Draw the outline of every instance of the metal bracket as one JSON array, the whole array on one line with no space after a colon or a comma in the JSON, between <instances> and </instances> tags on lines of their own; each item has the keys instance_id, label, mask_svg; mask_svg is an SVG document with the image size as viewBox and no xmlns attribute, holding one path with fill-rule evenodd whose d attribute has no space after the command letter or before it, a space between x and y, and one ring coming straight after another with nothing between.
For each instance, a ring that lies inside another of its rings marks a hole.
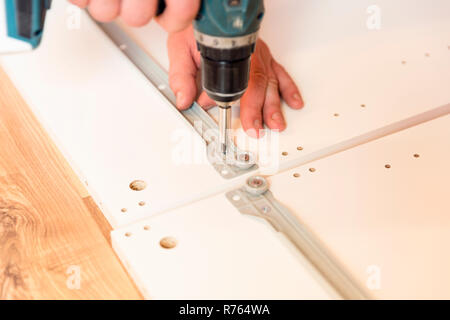
<instances>
[{"instance_id":1,"label":"metal bracket","mask_svg":"<svg viewBox=\"0 0 450 320\"><path fill-rule=\"evenodd\" d=\"M231 149L227 158L217 157L216 144L218 133L218 125L205 110L195 102L189 109L183 111L179 111L201 136L206 142L208 153L208 158L215 169L223 178L230 179L244 174L258 168L255 156L249 152L241 150L230 141ZM144 75L159 91L176 110L176 98L169 85L169 78L167 72L149 55L116 23L102 23L95 21L99 27L125 55Z\"/></svg>"},{"instance_id":2,"label":"metal bracket","mask_svg":"<svg viewBox=\"0 0 450 320\"><path fill-rule=\"evenodd\" d=\"M273 195L269 190L269 186L267 180L261 176L253 176L248 179L245 186L239 189L226 193L227 199L243 214L251 215L262 218L269 222L275 230L284 234L300 251L335 289L345 299L370 299L369 295L361 288L357 284L344 269L319 242L313 235L291 212L275 199Z\"/></svg>"}]
</instances>

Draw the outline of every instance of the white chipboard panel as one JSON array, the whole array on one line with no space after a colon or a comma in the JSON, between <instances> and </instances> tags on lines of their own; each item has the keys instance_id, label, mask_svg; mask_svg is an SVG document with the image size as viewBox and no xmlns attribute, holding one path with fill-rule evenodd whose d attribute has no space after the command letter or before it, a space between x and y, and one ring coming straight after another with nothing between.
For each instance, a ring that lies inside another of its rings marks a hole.
<instances>
[{"instance_id":1,"label":"white chipboard panel","mask_svg":"<svg viewBox=\"0 0 450 320\"><path fill-rule=\"evenodd\" d=\"M218 195L116 230L112 232L113 247L137 285L144 297L154 299L323 299L338 298L336 294L287 240L271 228L265 221L239 213L222 193ZM167 249L160 245L160 241L166 237L173 238L176 243L175 248Z\"/></svg>"},{"instance_id":2,"label":"white chipboard panel","mask_svg":"<svg viewBox=\"0 0 450 320\"><path fill-rule=\"evenodd\" d=\"M368 285L374 298L391 299L450 299L450 200L450 114L381 139L276 175L271 180L271 190L276 198L296 214L299 220L306 224L362 285Z\"/></svg>"},{"instance_id":3,"label":"white chipboard panel","mask_svg":"<svg viewBox=\"0 0 450 320\"><path fill-rule=\"evenodd\" d=\"M445 116L426 123L271 177L270 188L275 198L291 211L315 236L331 254L371 297L384 299L449 298L450 238L450 203L448 199L450 187L450 116ZM113 246L146 298L333 298L329 291L317 288L318 277L305 271L305 263L299 264L301 255L293 258L293 247L269 225L256 218L241 215L229 202L223 193L112 232ZM171 249L163 249L158 242L165 237L174 237L177 245Z\"/></svg>"},{"instance_id":4,"label":"white chipboard panel","mask_svg":"<svg viewBox=\"0 0 450 320\"><path fill-rule=\"evenodd\" d=\"M342 148L355 145L380 136L380 132L374 130L450 103L450 20L448 16L450 1L440 0L431 2L424 0L380 0L375 2L368 0L348 0L344 2L329 0L278 0L265 2L266 12L262 26L261 37L268 44L273 55L288 71L299 86L305 101L305 107L301 110L293 110L284 105L283 109L288 127L280 136L278 157L283 169L298 165L332 152L333 147ZM157 24L151 24L143 28L136 29L123 26L130 35L168 71L167 46L161 46L162 40L168 38ZM239 118L239 108L234 108L233 128L238 130L237 137L243 136ZM405 123L392 126L389 131L397 131L409 125ZM432 113L414 121L429 119L437 115ZM258 144L250 138L250 148L255 150ZM450 112L447 108L435 111L441 115ZM217 114L216 107L209 112L216 118ZM247 141L238 139L244 149Z\"/></svg>"}]
</instances>

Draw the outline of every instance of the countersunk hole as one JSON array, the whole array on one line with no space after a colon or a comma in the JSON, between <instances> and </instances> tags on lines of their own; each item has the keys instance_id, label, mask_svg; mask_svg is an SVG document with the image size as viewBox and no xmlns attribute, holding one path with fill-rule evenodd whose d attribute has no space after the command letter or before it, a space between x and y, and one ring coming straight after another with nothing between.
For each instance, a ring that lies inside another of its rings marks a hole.
<instances>
[{"instance_id":1,"label":"countersunk hole","mask_svg":"<svg viewBox=\"0 0 450 320\"><path fill-rule=\"evenodd\" d=\"M175 238L171 237L165 237L160 240L160 246L165 249L170 249L175 248L177 244L177 240Z\"/></svg>"},{"instance_id":2,"label":"countersunk hole","mask_svg":"<svg viewBox=\"0 0 450 320\"><path fill-rule=\"evenodd\" d=\"M142 180L135 180L131 182L129 186L130 188L131 189L135 191L140 191L144 190L147 186L146 182Z\"/></svg>"},{"instance_id":3,"label":"countersunk hole","mask_svg":"<svg viewBox=\"0 0 450 320\"><path fill-rule=\"evenodd\" d=\"M390 169L391 167L391 165L390 164L386 164L385 167L385 168Z\"/></svg>"},{"instance_id":4,"label":"countersunk hole","mask_svg":"<svg viewBox=\"0 0 450 320\"><path fill-rule=\"evenodd\" d=\"M314 168L309 168L310 173L311 172L315 172L317 170Z\"/></svg>"},{"instance_id":5,"label":"countersunk hole","mask_svg":"<svg viewBox=\"0 0 450 320\"><path fill-rule=\"evenodd\" d=\"M300 177L300 174L299 173L295 173L294 172L293 177L298 178Z\"/></svg>"},{"instance_id":6,"label":"countersunk hole","mask_svg":"<svg viewBox=\"0 0 450 320\"><path fill-rule=\"evenodd\" d=\"M127 210L126 208L122 208L121 211L122 212L124 213L128 211Z\"/></svg>"},{"instance_id":7,"label":"countersunk hole","mask_svg":"<svg viewBox=\"0 0 450 320\"><path fill-rule=\"evenodd\" d=\"M125 235L127 237L131 237L132 235L132 233L130 232L126 232Z\"/></svg>"},{"instance_id":8,"label":"countersunk hole","mask_svg":"<svg viewBox=\"0 0 450 320\"><path fill-rule=\"evenodd\" d=\"M239 201L241 199L239 195L234 195L232 198L233 201Z\"/></svg>"},{"instance_id":9,"label":"countersunk hole","mask_svg":"<svg viewBox=\"0 0 450 320\"><path fill-rule=\"evenodd\" d=\"M298 151L302 151L303 149L303 147L299 146L297 148Z\"/></svg>"},{"instance_id":10,"label":"countersunk hole","mask_svg":"<svg viewBox=\"0 0 450 320\"><path fill-rule=\"evenodd\" d=\"M141 201L137 204L139 204L139 206L145 206L146 205L145 201Z\"/></svg>"},{"instance_id":11,"label":"countersunk hole","mask_svg":"<svg viewBox=\"0 0 450 320\"><path fill-rule=\"evenodd\" d=\"M415 158L419 158L421 156L419 154L415 154L413 155Z\"/></svg>"},{"instance_id":12,"label":"countersunk hole","mask_svg":"<svg viewBox=\"0 0 450 320\"><path fill-rule=\"evenodd\" d=\"M289 153L285 151L283 152L282 153L283 156L287 156L288 154Z\"/></svg>"},{"instance_id":13,"label":"countersunk hole","mask_svg":"<svg viewBox=\"0 0 450 320\"><path fill-rule=\"evenodd\" d=\"M142 228L147 231L150 230L150 226L147 225Z\"/></svg>"}]
</instances>

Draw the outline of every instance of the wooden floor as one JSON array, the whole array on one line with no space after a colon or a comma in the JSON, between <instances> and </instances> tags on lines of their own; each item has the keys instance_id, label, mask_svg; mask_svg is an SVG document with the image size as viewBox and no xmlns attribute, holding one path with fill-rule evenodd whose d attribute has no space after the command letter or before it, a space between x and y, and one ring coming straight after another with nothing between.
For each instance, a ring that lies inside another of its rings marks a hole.
<instances>
[{"instance_id":1,"label":"wooden floor","mask_svg":"<svg viewBox=\"0 0 450 320\"><path fill-rule=\"evenodd\" d=\"M0 69L0 299L141 299L140 294L116 257L109 243L109 235L110 227L58 150L41 127L4 72Z\"/></svg>"}]
</instances>

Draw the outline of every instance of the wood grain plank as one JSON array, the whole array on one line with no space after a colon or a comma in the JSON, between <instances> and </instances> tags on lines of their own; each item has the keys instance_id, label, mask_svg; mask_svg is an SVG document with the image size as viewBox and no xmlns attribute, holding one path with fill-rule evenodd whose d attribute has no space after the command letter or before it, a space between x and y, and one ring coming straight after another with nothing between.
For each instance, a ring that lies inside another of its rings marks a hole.
<instances>
[{"instance_id":1,"label":"wood grain plank","mask_svg":"<svg viewBox=\"0 0 450 320\"><path fill-rule=\"evenodd\" d=\"M4 72L0 69L0 263L0 299L140 299L141 296L115 255L108 241L110 226L93 214L95 208L93 202L66 161L33 115ZM76 288L77 281L76 274L79 270L80 288Z\"/></svg>"}]
</instances>

